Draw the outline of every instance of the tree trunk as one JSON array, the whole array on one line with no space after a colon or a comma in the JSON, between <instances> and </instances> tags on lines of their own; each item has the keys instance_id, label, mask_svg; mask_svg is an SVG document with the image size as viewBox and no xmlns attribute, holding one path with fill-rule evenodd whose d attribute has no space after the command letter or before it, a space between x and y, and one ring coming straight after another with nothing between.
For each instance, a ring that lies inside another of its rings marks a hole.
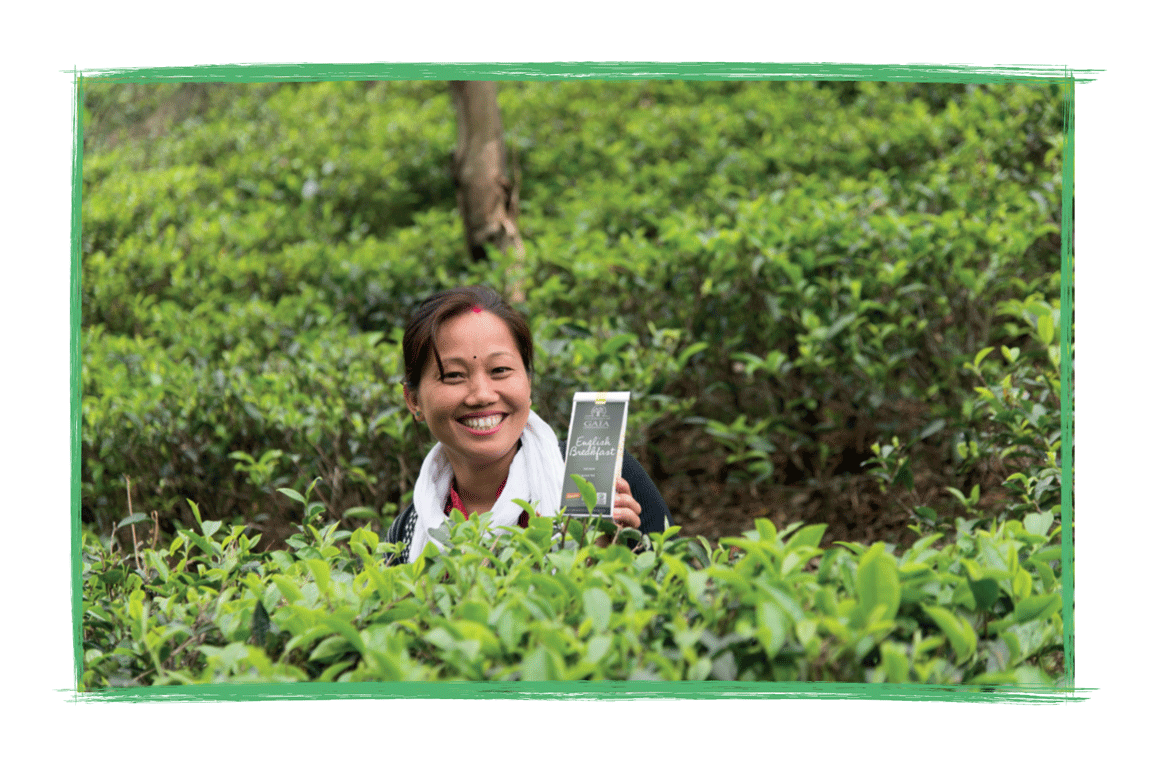
<instances>
[{"instance_id":1,"label":"tree trunk","mask_svg":"<svg viewBox=\"0 0 1152 769\"><path fill-rule=\"evenodd\" d=\"M463 222L467 247L474 260L486 260L489 244L503 251L510 247L515 248L519 258L511 289L512 301L523 301L521 282L523 245L516 222L518 211L518 188L508 177L506 146L503 139L503 128L496 96L496 82L474 81L451 81L450 85L457 116L457 142L453 159L453 175L456 183L458 204Z\"/></svg>"}]
</instances>

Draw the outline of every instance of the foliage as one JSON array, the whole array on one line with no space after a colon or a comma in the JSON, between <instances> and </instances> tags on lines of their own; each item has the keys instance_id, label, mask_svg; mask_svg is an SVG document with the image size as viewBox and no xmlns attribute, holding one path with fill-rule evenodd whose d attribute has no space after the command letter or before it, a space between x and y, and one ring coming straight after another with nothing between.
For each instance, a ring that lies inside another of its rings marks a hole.
<instances>
[{"instance_id":1,"label":"foliage","mask_svg":"<svg viewBox=\"0 0 1152 769\"><path fill-rule=\"evenodd\" d=\"M1011 303L1054 303L1058 294L1061 137L1060 93L1056 85L594 81L503 83L501 105L521 186L527 301L539 351L534 401L543 418L562 429L573 389L630 388L629 448L651 467L670 463L660 439L688 429L699 453L723 451L735 483L829 483L835 476L861 472L869 443L893 434L916 435L943 419L932 445L1002 440L971 432L971 391L964 364L985 347L1016 349L1029 360L1044 351L1015 316L996 315ZM427 443L403 415L397 329L418 300L444 286L473 282L504 283L512 273L511 255L473 265L463 248L449 170L452 112L443 84L418 82L148 86L87 82L82 225L82 502L85 519L104 532L123 515L123 476L133 477L140 509L158 511L166 526L189 497L219 518L259 523L284 514L267 493L273 480L299 489L314 476L332 513L368 506L382 515L405 502ZM956 453L938 469L952 486L960 486L972 462ZM266 473L237 467L237 457L269 457L280 451Z\"/></svg>"},{"instance_id":2,"label":"foliage","mask_svg":"<svg viewBox=\"0 0 1152 769\"><path fill-rule=\"evenodd\" d=\"M973 685L1050 683L1059 670L1062 634L1059 530L1048 516L1034 514L987 529L963 526L955 541L942 546L940 533L925 536L900 555L882 543L819 548L824 525L777 529L764 518L742 537L724 538L716 548L704 539L677 538L675 528L635 544L597 539L598 530L573 518L532 517L528 528L485 533L486 515L465 520L454 511L450 540L441 554L432 543L413 564L385 565L397 546L383 543L368 527L352 531L321 523L323 505L288 489L305 513L286 549L259 553L243 527L202 520L194 503L197 529L180 529L170 545L114 554L92 534L84 540L84 688L235 681L616 680L802 680L920 682Z\"/></svg>"},{"instance_id":3,"label":"foliage","mask_svg":"<svg viewBox=\"0 0 1152 769\"><path fill-rule=\"evenodd\" d=\"M892 681L973 684L1050 682L1062 675L1060 539L1071 518L1061 513L1059 357L1060 297L1061 94L1055 85L591 81L502 83L501 107L520 187L523 266L510 253L473 264L464 247L449 170L453 113L444 84L413 82L152 86L86 82L82 228L81 411L84 688L228 680L663 679ZM652 470L718 456L722 479L754 492L784 485L828 488L844 477L864 478L917 538L913 544L830 542L826 523L758 519L742 536L601 543L579 523L539 519L494 541L458 520L448 550L388 568L380 533L410 494L428 439L408 417L401 395L400 329L412 306L435 290L467 282L506 286L521 269L536 346L533 407L563 434L573 390L630 389L628 447Z\"/></svg>"},{"instance_id":4,"label":"foliage","mask_svg":"<svg viewBox=\"0 0 1152 769\"><path fill-rule=\"evenodd\" d=\"M1060 383L1059 376L1060 350L1057 337L1060 310L1058 299L1051 304L1035 294L1024 301L1004 302L999 312L1022 324L1022 332L1032 337L1037 349L1024 355L1019 347L984 348L963 365L979 382L961 408L965 420L951 447L960 468L971 478L1001 478L1005 500L997 512L980 505L981 484L975 481L967 491L951 487L946 488L969 515L975 515L980 523L1010 519L1021 520L1036 514L1060 521L1061 466ZM935 527L939 513L920 499L913 483L908 448L895 436L888 445L873 444L870 472L890 496L908 510L911 519ZM943 427L938 421L916 436L916 441L927 437ZM996 363L997 351L1003 360Z\"/></svg>"}]
</instances>

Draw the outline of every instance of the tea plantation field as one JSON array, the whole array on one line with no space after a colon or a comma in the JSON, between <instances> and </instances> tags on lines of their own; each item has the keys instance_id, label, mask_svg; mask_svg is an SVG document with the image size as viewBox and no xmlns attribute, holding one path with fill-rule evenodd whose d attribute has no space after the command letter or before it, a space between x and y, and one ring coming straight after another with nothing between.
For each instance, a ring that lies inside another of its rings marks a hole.
<instances>
[{"instance_id":1,"label":"tea plantation field","mask_svg":"<svg viewBox=\"0 0 1152 769\"><path fill-rule=\"evenodd\" d=\"M81 243L83 688L224 681L533 680L826 680L1022 686L1065 682L1063 596L1071 565L1062 561L1061 451L1061 299L1061 240L1064 104L1058 85L564 80L500 83L500 106L519 189L525 252L474 263L466 252L450 169L456 120L445 82L133 84L85 81ZM628 448L648 469L670 506L678 530L647 542L600 544L578 526L542 520L494 541L461 522L448 549L405 566L385 566L384 528L407 501L430 438L402 407L399 338L408 311L434 290L479 281L501 289L520 278L537 345L533 404L563 439L573 390L630 389Z\"/></svg>"}]
</instances>

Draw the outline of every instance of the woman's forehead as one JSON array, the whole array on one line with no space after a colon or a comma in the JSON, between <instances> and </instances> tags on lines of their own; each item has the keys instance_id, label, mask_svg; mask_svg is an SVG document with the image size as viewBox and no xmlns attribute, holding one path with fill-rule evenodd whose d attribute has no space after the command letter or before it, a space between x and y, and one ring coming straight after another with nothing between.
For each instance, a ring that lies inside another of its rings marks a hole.
<instances>
[{"instance_id":1,"label":"woman's forehead","mask_svg":"<svg viewBox=\"0 0 1152 769\"><path fill-rule=\"evenodd\" d=\"M486 310L479 313L469 312L462 313L444 322L437 333L436 344L442 360L459 355L470 359L474 356L487 357L500 353L509 354L517 354L517 345L512 333L503 320Z\"/></svg>"}]
</instances>

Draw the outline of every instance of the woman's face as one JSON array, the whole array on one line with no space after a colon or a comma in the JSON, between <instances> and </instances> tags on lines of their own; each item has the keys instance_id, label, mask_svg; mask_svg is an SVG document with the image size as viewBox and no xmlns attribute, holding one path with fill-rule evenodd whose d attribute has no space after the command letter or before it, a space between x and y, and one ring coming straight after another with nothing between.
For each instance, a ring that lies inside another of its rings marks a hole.
<instances>
[{"instance_id":1,"label":"woman's face","mask_svg":"<svg viewBox=\"0 0 1152 769\"><path fill-rule=\"evenodd\" d=\"M433 436L442 443L454 468L460 467L459 463L476 470L511 460L527 421L531 404L531 387L528 375L511 331L501 319L486 311L476 312L470 309L441 324L435 343L445 372L441 378L434 356L430 355L415 393L405 388L405 398L411 413L421 412Z\"/></svg>"}]
</instances>

